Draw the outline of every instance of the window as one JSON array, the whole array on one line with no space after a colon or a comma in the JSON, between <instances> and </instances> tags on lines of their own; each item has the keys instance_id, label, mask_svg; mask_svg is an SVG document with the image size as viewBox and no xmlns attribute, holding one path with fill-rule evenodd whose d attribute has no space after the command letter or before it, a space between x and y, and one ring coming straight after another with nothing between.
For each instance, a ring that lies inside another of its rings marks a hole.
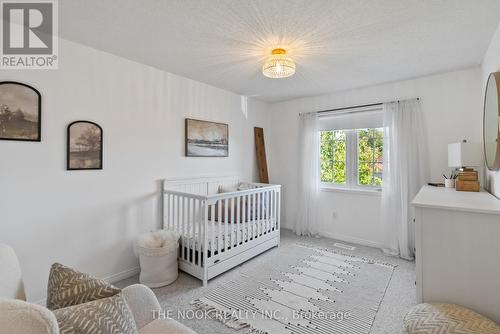
<instances>
[{"instance_id":1,"label":"window","mask_svg":"<svg viewBox=\"0 0 500 334\"><path fill-rule=\"evenodd\" d=\"M382 184L383 162L383 130L380 128L363 128L365 129L342 130L324 130L320 132L320 151L321 181L323 185L327 186L352 189L380 189Z\"/></svg>"},{"instance_id":2,"label":"window","mask_svg":"<svg viewBox=\"0 0 500 334\"><path fill-rule=\"evenodd\" d=\"M356 130L357 134L358 166L357 165L358 175L358 185L365 186L373 186L380 187L382 184L383 160L383 133L382 129L361 129Z\"/></svg>"},{"instance_id":3,"label":"window","mask_svg":"<svg viewBox=\"0 0 500 334\"><path fill-rule=\"evenodd\" d=\"M321 131L321 181L329 183L342 184L346 184L346 133L342 130L335 131Z\"/></svg>"}]
</instances>

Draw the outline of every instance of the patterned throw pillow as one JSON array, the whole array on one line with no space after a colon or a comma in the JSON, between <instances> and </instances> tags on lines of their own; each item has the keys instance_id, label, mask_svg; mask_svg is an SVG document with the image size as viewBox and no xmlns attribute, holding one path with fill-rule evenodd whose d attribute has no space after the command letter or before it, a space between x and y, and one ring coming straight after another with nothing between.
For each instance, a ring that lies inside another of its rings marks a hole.
<instances>
[{"instance_id":1,"label":"patterned throw pillow","mask_svg":"<svg viewBox=\"0 0 500 334\"><path fill-rule=\"evenodd\" d=\"M47 298L47 308L52 310L80 304L104 298L113 296L122 291L103 280L99 279L87 274L82 273L58 263L52 265L49 276Z\"/></svg>"},{"instance_id":2,"label":"patterned throw pillow","mask_svg":"<svg viewBox=\"0 0 500 334\"><path fill-rule=\"evenodd\" d=\"M103 333L110 334L138 334L138 332L133 316L126 302L120 293L115 296L97 300L53 311L58 322L60 334L99 334Z\"/></svg>"},{"instance_id":3,"label":"patterned throw pillow","mask_svg":"<svg viewBox=\"0 0 500 334\"><path fill-rule=\"evenodd\" d=\"M432 333L477 334L500 334L500 328L495 322L469 309L454 304L442 303L422 303L412 308L405 317L404 322L404 334Z\"/></svg>"}]
</instances>

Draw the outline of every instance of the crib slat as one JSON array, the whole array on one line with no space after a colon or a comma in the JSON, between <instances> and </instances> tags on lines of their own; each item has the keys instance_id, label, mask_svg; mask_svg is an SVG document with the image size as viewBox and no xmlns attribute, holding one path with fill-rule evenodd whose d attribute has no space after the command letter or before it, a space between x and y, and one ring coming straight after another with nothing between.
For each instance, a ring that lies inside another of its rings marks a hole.
<instances>
[{"instance_id":1,"label":"crib slat","mask_svg":"<svg viewBox=\"0 0 500 334\"><path fill-rule=\"evenodd\" d=\"M270 194L270 199L271 205L270 203L271 209L269 212L270 217L269 226L269 231L271 232L273 231L274 211L274 190L271 190L269 196Z\"/></svg>"},{"instance_id":2,"label":"crib slat","mask_svg":"<svg viewBox=\"0 0 500 334\"><path fill-rule=\"evenodd\" d=\"M186 197L184 197L185 207L186 212L184 214L184 218L183 223L185 227L186 225L187 231L187 247L186 245L187 261L191 263L190 257L191 251L194 247L190 246L193 240L193 236L190 234L193 233L194 235L194 230L195 226L191 222L191 199Z\"/></svg>"},{"instance_id":3,"label":"crib slat","mask_svg":"<svg viewBox=\"0 0 500 334\"><path fill-rule=\"evenodd\" d=\"M264 226L264 234L267 234L268 232L269 220L269 193L266 189L266 191L264 194L264 203L265 203L263 207L265 219Z\"/></svg>"},{"instance_id":4,"label":"crib slat","mask_svg":"<svg viewBox=\"0 0 500 334\"><path fill-rule=\"evenodd\" d=\"M263 192L262 195L262 208L261 206L262 214L262 229L261 233L263 236L266 232L267 214L266 216L267 211L266 202L266 198L267 192Z\"/></svg>"},{"instance_id":5,"label":"crib slat","mask_svg":"<svg viewBox=\"0 0 500 334\"><path fill-rule=\"evenodd\" d=\"M259 237L260 229L259 223L260 217L260 193L256 193L256 237Z\"/></svg>"},{"instance_id":6,"label":"crib slat","mask_svg":"<svg viewBox=\"0 0 500 334\"><path fill-rule=\"evenodd\" d=\"M175 211L175 196L171 195L169 195L170 208L170 212L169 215L171 220L169 225L172 230L176 230L175 229L174 225L175 221L174 215Z\"/></svg>"},{"instance_id":7,"label":"crib slat","mask_svg":"<svg viewBox=\"0 0 500 334\"><path fill-rule=\"evenodd\" d=\"M261 234L262 232L262 224L263 220L262 213L262 207L263 203L262 198L263 193L261 192L260 192L256 195L258 195L257 206L258 214L257 212L258 224L258 238Z\"/></svg>"},{"instance_id":8,"label":"crib slat","mask_svg":"<svg viewBox=\"0 0 500 334\"><path fill-rule=\"evenodd\" d=\"M271 190L267 192L267 203L268 203L266 211L267 215L267 232L268 234L271 230L271 218L272 202L271 198L272 190Z\"/></svg>"},{"instance_id":9,"label":"crib slat","mask_svg":"<svg viewBox=\"0 0 500 334\"><path fill-rule=\"evenodd\" d=\"M170 229L170 223L171 221L169 216L170 214L170 203L169 198L170 200L170 194L165 194L164 192L163 196L163 200L164 210L163 215L164 217L163 228ZM166 223L165 221L166 218Z\"/></svg>"},{"instance_id":10,"label":"crib slat","mask_svg":"<svg viewBox=\"0 0 500 334\"><path fill-rule=\"evenodd\" d=\"M246 236L246 242L249 242L251 238L250 231L250 227L251 223L250 219L251 215L250 216L251 204L250 195L247 195L246 198L246 211L245 220L247 233Z\"/></svg>"},{"instance_id":11,"label":"crib slat","mask_svg":"<svg viewBox=\"0 0 500 334\"><path fill-rule=\"evenodd\" d=\"M241 196L238 196L236 200L237 201L236 206L236 226L237 230L236 231L236 246L237 248L240 243L240 214Z\"/></svg>"},{"instance_id":12,"label":"crib slat","mask_svg":"<svg viewBox=\"0 0 500 334\"><path fill-rule=\"evenodd\" d=\"M168 207L167 211L168 215L167 217L168 223L168 229L173 229L173 221L174 221L172 217L173 209L172 195L168 194L167 193Z\"/></svg>"},{"instance_id":13,"label":"crib slat","mask_svg":"<svg viewBox=\"0 0 500 334\"><path fill-rule=\"evenodd\" d=\"M184 259L185 236L185 232L182 223L182 207L181 203L182 203L180 196L176 196L176 230L181 232L181 244L180 255L181 259Z\"/></svg>"},{"instance_id":14,"label":"crib slat","mask_svg":"<svg viewBox=\"0 0 500 334\"><path fill-rule=\"evenodd\" d=\"M182 219L181 223L183 227L185 230L185 237L186 241L185 246L185 258L188 262L189 261L190 237L190 226L186 223L187 221L187 198L183 196L182 201Z\"/></svg>"},{"instance_id":15,"label":"crib slat","mask_svg":"<svg viewBox=\"0 0 500 334\"><path fill-rule=\"evenodd\" d=\"M218 254L220 254L223 248L222 237L221 225L222 219L222 200L218 200L217 203L218 210L217 223L218 235L217 244Z\"/></svg>"},{"instance_id":16,"label":"crib slat","mask_svg":"<svg viewBox=\"0 0 500 334\"><path fill-rule=\"evenodd\" d=\"M267 203L267 191L266 191L262 193L262 219L262 235L263 235L267 233L267 214L268 210Z\"/></svg>"},{"instance_id":17,"label":"crib slat","mask_svg":"<svg viewBox=\"0 0 500 334\"><path fill-rule=\"evenodd\" d=\"M206 276L207 271L206 266L208 255L208 233L207 229L208 223L208 203L205 199L201 203L201 219L200 219L203 225L203 243L199 246L202 247L202 257L200 257L199 262L199 266L201 267L205 267L204 274L205 272L204 277Z\"/></svg>"},{"instance_id":18,"label":"crib slat","mask_svg":"<svg viewBox=\"0 0 500 334\"><path fill-rule=\"evenodd\" d=\"M194 205L194 199L189 198L187 199L188 203L188 213L186 223L187 228L188 226L188 231L190 231L189 243L188 260L189 262L194 263L195 259L194 258L196 235L196 224L195 217L193 213Z\"/></svg>"},{"instance_id":19,"label":"crib slat","mask_svg":"<svg viewBox=\"0 0 500 334\"><path fill-rule=\"evenodd\" d=\"M228 198L225 198L224 213L224 230L225 234L224 235L223 246L224 251L227 251L228 246L228 225L229 221L228 216L228 207L229 203Z\"/></svg>"},{"instance_id":20,"label":"crib slat","mask_svg":"<svg viewBox=\"0 0 500 334\"><path fill-rule=\"evenodd\" d=\"M266 228L267 218L266 214L267 210L266 205L266 198L267 192L262 192L262 204L261 208L262 212L262 228L261 235L264 235L266 232Z\"/></svg>"},{"instance_id":21,"label":"crib slat","mask_svg":"<svg viewBox=\"0 0 500 334\"><path fill-rule=\"evenodd\" d=\"M260 214L262 217L262 219L260 221L260 235L264 235L264 234L266 230L266 192L264 191L262 192L261 193L261 200L262 202L260 204Z\"/></svg>"},{"instance_id":22,"label":"crib slat","mask_svg":"<svg viewBox=\"0 0 500 334\"><path fill-rule=\"evenodd\" d=\"M276 222L276 227L279 231L280 227L280 223L281 205L281 193L279 190L277 196L277 209L276 218L277 224Z\"/></svg>"},{"instance_id":23,"label":"crib slat","mask_svg":"<svg viewBox=\"0 0 500 334\"><path fill-rule=\"evenodd\" d=\"M273 201L272 219L272 227L274 231L276 228L276 208L277 192L275 191L273 191L273 197L272 195Z\"/></svg>"},{"instance_id":24,"label":"crib slat","mask_svg":"<svg viewBox=\"0 0 500 334\"><path fill-rule=\"evenodd\" d=\"M211 234L211 244L210 253L211 258L213 256L216 249L215 246L215 204L211 204L213 205L210 205L210 213L211 223L209 220L209 224L211 224L210 232Z\"/></svg>"},{"instance_id":25,"label":"crib slat","mask_svg":"<svg viewBox=\"0 0 500 334\"><path fill-rule=\"evenodd\" d=\"M181 251L181 259L185 260L184 259L184 247L186 244L184 240L184 197L180 196L179 197L179 232L181 236L181 246L182 244Z\"/></svg>"},{"instance_id":26,"label":"crib slat","mask_svg":"<svg viewBox=\"0 0 500 334\"><path fill-rule=\"evenodd\" d=\"M194 265L196 262L196 257L197 244L199 235L198 222L196 208L196 201L198 201L194 199L190 199L190 203L192 200L192 203L190 211L190 218L188 222L188 224L192 225L193 233L192 232L193 235L191 239L192 241L192 247L191 245L192 253L192 259L191 261Z\"/></svg>"},{"instance_id":27,"label":"crib slat","mask_svg":"<svg viewBox=\"0 0 500 334\"><path fill-rule=\"evenodd\" d=\"M270 198L269 218L269 232L273 231L273 219L274 201L274 190L271 190L269 194Z\"/></svg>"},{"instance_id":28,"label":"crib slat","mask_svg":"<svg viewBox=\"0 0 500 334\"><path fill-rule=\"evenodd\" d=\"M257 225L256 227L257 221L256 223L257 211L257 203L256 205L257 198L256 193L253 193L252 196L253 200L252 201L252 208L253 212L252 217L252 237L253 239L256 237L257 229Z\"/></svg>"},{"instance_id":29,"label":"crib slat","mask_svg":"<svg viewBox=\"0 0 500 334\"><path fill-rule=\"evenodd\" d=\"M186 241L185 254L186 260L189 261L189 256L190 252L189 252L191 240L190 235L190 226L188 223L188 218L189 220L188 213L188 205L189 199L186 197L182 197L183 206L182 215L183 215L182 224L185 228L186 232L185 237Z\"/></svg>"},{"instance_id":30,"label":"crib slat","mask_svg":"<svg viewBox=\"0 0 500 334\"><path fill-rule=\"evenodd\" d=\"M177 195L173 195L172 201L173 203L173 213L172 211L173 219L173 229L177 231L178 231L178 225L177 227L178 221L178 197Z\"/></svg>"},{"instance_id":31,"label":"crib slat","mask_svg":"<svg viewBox=\"0 0 500 334\"><path fill-rule=\"evenodd\" d=\"M178 204L177 213L178 216L177 221L177 230L181 229L182 227L182 223L181 219L183 218L182 213L183 215L182 208L182 198L181 196L177 196L177 206Z\"/></svg>"},{"instance_id":32,"label":"crib slat","mask_svg":"<svg viewBox=\"0 0 500 334\"><path fill-rule=\"evenodd\" d=\"M228 248L232 248L234 245L234 237L233 239L234 233L233 235L234 229L234 217L235 211L234 213L235 207L235 198L233 197L229 199L228 215L229 214L228 220L229 222L227 238L228 238Z\"/></svg>"},{"instance_id":33,"label":"crib slat","mask_svg":"<svg viewBox=\"0 0 500 334\"><path fill-rule=\"evenodd\" d=\"M198 220L199 213L197 210L198 206L197 202L199 201L196 199L192 199L192 205L191 209L192 213L191 214L191 218L188 223L193 225L192 251L192 263L196 265L196 250L197 252L199 245L200 232L199 218Z\"/></svg>"},{"instance_id":34,"label":"crib slat","mask_svg":"<svg viewBox=\"0 0 500 334\"><path fill-rule=\"evenodd\" d=\"M198 266L200 266L201 268L202 262L202 250L204 246L205 248L206 240L205 235L206 231L204 229L205 224L204 223L204 209L201 201L197 199L198 216L198 220L199 224L198 229L199 233L197 238L198 242L197 251L198 249Z\"/></svg>"},{"instance_id":35,"label":"crib slat","mask_svg":"<svg viewBox=\"0 0 500 334\"><path fill-rule=\"evenodd\" d=\"M169 223L170 223L169 214L169 196L171 195L163 193L163 227L164 229L168 229L170 228Z\"/></svg>"},{"instance_id":36,"label":"crib slat","mask_svg":"<svg viewBox=\"0 0 500 334\"><path fill-rule=\"evenodd\" d=\"M178 220L177 217L177 197L176 195L172 195L172 229L175 231L179 232L176 225ZM182 244L182 235L179 233L180 237L179 239L179 243Z\"/></svg>"}]
</instances>

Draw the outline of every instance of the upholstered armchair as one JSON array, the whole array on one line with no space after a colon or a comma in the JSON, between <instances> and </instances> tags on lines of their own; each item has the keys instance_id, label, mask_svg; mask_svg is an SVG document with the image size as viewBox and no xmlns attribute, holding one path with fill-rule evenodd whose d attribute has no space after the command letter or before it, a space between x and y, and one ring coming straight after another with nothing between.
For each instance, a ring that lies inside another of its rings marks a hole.
<instances>
[{"instance_id":1,"label":"upholstered armchair","mask_svg":"<svg viewBox=\"0 0 500 334\"><path fill-rule=\"evenodd\" d=\"M11 334L15 333L32 334L59 334L59 328L55 315L48 309L40 305L26 302L26 298L23 284L21 268L17 256L12 248L4 244L0 244L0 334ZM196 333L173 319L153 319L152 310L160 310L160 305L152 290L142 284L136 284L123 289L122 293L131 311L140 334L196 334Z\"/></svg>"}]
</instances>

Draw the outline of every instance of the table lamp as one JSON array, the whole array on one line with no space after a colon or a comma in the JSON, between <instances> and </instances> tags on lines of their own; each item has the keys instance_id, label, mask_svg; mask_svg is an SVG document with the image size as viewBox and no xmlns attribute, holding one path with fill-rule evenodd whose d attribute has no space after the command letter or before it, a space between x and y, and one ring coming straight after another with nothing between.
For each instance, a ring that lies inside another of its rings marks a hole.
<instances>
[{"instance_id":1,"label":"table lamp","mask_svg":"<svg viewBox=\"0 0 500 334\"><path fill-rule=\"evenodd\" d=\"M482 149L480 144L472 143L468 143L465 139L464 141L457 143L448 144L448 166L459 169L461 171L474 170L470 167L478 167L482 166L483 162Z\"/></svg>"}]
</instances>

